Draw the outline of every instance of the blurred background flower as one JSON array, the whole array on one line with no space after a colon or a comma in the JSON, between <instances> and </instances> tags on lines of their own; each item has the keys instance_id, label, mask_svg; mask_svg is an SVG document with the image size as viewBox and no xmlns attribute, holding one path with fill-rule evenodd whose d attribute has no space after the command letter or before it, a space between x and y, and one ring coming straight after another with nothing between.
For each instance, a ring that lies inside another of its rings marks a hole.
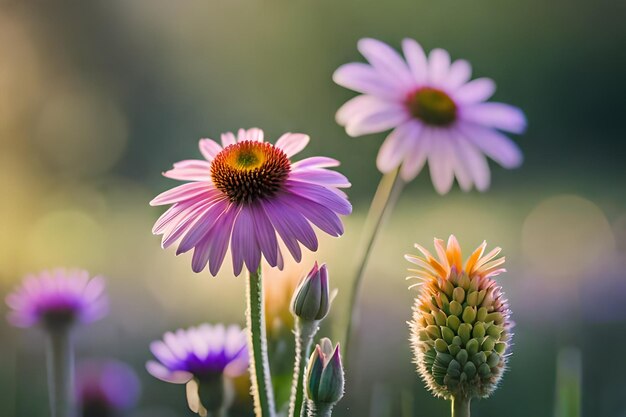
<instances>
[{"instance_id":1,"label":"blurred background flower","mask_svg":"<svg viewBox=\"0 0 626 417\"><path fill-rule=\"evenodd\" d=\"M141 389L139 379L134 370L125 363L111 359L88 359L80 362L77 368L77 401L79 405L79 416L84 417L121 417L128 414L138 401Z\"/></svg>"},{"instance_id":2,"label":"blurred background flower","mask_svg":"<svg viewBox=\"0 0 626 417\"><path fill-rule=\"evenodd\" d=\"M88 336L77 340L78 357L111 356L141 369L146 359L146 346L166 330L204 321L243 323L244 281L225 272L216 280L189 271L190 256L166 256L149 230L162 210L147 208L147 202L165 187L160 171L195 152L198 138L244 126L263 126L272 138L285 131L305 131L313 138L302 157L321 154L342 160L341 172L354 184L348 192L356 212L346 220L346 234L340 239L323 239L315 259L328 264L340 293L320 335L343 338L351 262L367 206L380 176L374 164L383 133L369 140L351 139L334 121L335 111L355 94L332 83L332 72L344 63L362 60L355 46L359 38L372 37L397 46L405 36L418 40L427 51L440 46L472 63L474 77L491 76L499 85L493 100L519 105L532 122L520 145L526 158L522 169L507 171L494 164L490 192L481 195L453 190L443 199L435 194L426 171L407 186L395 214L377 244L360 301L367 330L359 333L357 355L348 361L362 365L357 379L347 380L347 395L335 408L335 416L446 416L449 407L429 395L406 362L412 356L406 338L406 320L415 295L406 290L404 253L411 243L454 233L469 251L485 238L505 248L509 273L501 279L517 322L515 352L503 385L488 402L475 402L474 413L485 417L547 415L554 409L557 353L562 346L579 346L582 357L582 414L603 417L625 416L623 400L625 364L616 360L608 368L584 357L596 355L601 340L605 357L621 357L626 335L626 276L626 197L619 187L626 181L623 101L626 91L624 4L613 0L556 2L458 2L451 14L450 3L419 0L302 2L235 0L229 2L137 0L43 2L7 0L0 4L0 187L4 200L0 207L0 290L3 299L26 273L61 265L77 265L106 275L112 310L107 319L93 323ZM39 334L12 329L0 320L0 416L46 415L46 380L37 377L45 365ZM160 383L145 372L138 373L145 391L134 416L183 417L180 387ZM249 403L235 404L230 417L249 416ZM513 410L507 405L521 397L534 399Z\"/></svg>"}]
</instances>

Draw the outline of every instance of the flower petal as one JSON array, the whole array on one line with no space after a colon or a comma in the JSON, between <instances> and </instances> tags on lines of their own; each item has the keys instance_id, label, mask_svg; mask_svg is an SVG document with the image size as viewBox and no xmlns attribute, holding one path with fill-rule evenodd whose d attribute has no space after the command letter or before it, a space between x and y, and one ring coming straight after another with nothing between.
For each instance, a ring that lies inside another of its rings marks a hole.
<instances>
[{"instance_id":1,"label":"flower petal","mask_svg":"<svg viewBox=\"0 0 626 417\"><path fill-rule=\"evenodd\" d=\"M252 272L256 272L260 264L261 256L261 251L257 242L256 232L253 221L253 218L248 207L243 206L234 224L231 241L231 251L235 276L241 274L242 262L246 265L247 269Z\"/></svg>"},{"instance_id":2,"label":"flower petal","mask_svg":"<svg viewBox=\"0 0 626 417\"><path fill-rule=\"evenodd\" d=\"M293 193L323 205L339 214L346 215L350 214L352 210L351 204L345 199L325 187L319 185L292 180L288 179L285 183L285 188Z\"/></svg>"},{"instance_id":3,"label":"flower petal","mask_svg":"<svg viewBox=\"0 0 626 417\"><path fill-rule=\"evenodd\" d=\"M218 143L211 139L204 138L199 140L199 147L200 151L204 157L208 161L212 161L218 153L222 151L222 147Z\"/></svg>"},{"instance_id":4,"label":"flower petal","mask_svg":"<svg viewBox=\"0 0 626 417\"><path fill-rule=\"evenodd\" d=\"M409 38L405 38L402 43L403 51L409 68L416 84L423 84L427 79L428 62L423 49L418 42Z\"/></svg>"},{"instance_id":5,"label":"flower petal","mask_svg":"<svg viewBox=\"0 0 626 417\"><path fill-rule=\"evenodd\" d=\"M462 110L461 116L463 120L487 127L491 127L501 130L519 134L524 132L526 128L526 119L523 112L519 108L503 103L490 102L477 104L465 107Z\"/></svg>"},{"instance_id":6,"label":"flower petal","mask_svg":"<svg viewBox=\"0 0 626 417\"><path fill-rule=\"evenodd\" d=\"M436 190L439 194L444 195L450 191L454 180L453 161L452 151L449 138L445 137L445 133L437 129L433 131L435 137L431 143L431 147L428 158L429 169L431 175L431 179Z\"/></svg>"},{"instance_id":7,"label":"flower petal","mask_svg":"<svg viewBox=\"0 0 626 417\"><path fill-rule=\"evenodd\" d=\"M489 157L505 168L516 168L520 166L523 160L523 156L518 146L510 139L503 134L495 130L476 126L466 126L462 128L465 136L484 153Z\"/></svg>"},{"instance_id":8,"label":"flower petal","mask_svg":"<svg viewBox=\"0 0 626 417\"><path fill-rule=\"evenodd\" d=\"M186 183L171 189L160 194L151 201L149 205L153 206L164 205L190 199L208 192L213 186L204 182L193 182L191 183Z\"/></svg>"},{"instance_id":9,"label":"flower petal","mask_svg":"<svg viewBox=\"0 0 626 417\"><path fill-rule=\"evenodd\" d=\"M391 78L396 83L403 85L413 86L414 81L405 62L399 54L395 50L385 43L371 38L364 38L358 41L357 48L361 53L383 77Z\"/></svg>"},{"instance_id":10,"label":"flower petal","mask_svg":"<svg viewBox=\"0 0 626 417\"><path fill-rule=\"evenodd\" d=\"M400 173L402 179L407 182L413 180L419 173L424 166L430 149L431 137L431 133L432 129L426 127L420 123L415 122L409 125L411 131L410 135L411 139L410 148L401 166Z\"/></svg>"},{"instance_id":11,"label":"flower petal","mask_svg":"<svg viewBox=\"0 0 626 417\"><path fill-rule=\"evenodd\" d=\"M407 154L409 153L411 144L415 138L412 136L415 132L413 122L409 122L400 125L389 134L385 140L378 153L376 163L379 170L384 173L389 172L398 167L402 161L406 159Z\"/></svg>"},{"instance_id":12,"label":"flower petal","mask_svg":"<svg viewBox=\"0 0 626 417\"><path fill-rule=\"evenodd\" d=\"M452 63L449 69L448 75L445 81L445 87L452 91L453 91L465 84L470 79L472 70L470 65L468 61L462 59L458 59Z\"/></svg>"},{"instance_id":13,"label":"flower petal","mask_svg":"<svg viewBox=\"0 0 626 417\"><path fill-rule=\"evenodd\" d=\"M382 77L372 66L362 63L351 63L343 65L336 70L333 75L333 81L339 85L352 90L366 94L374 95L383 98L396 100L401 99L404 93L404 89L399 87L392 82Z\"/></svg>"},{"instance_id":14,"label":"flower petal","mask_svg":"<svg viewBox=\"0 0 626 417\"><path fill-rule=\"evenodd\" d=\"M494 93L496 89L496 86L494 81L488 78L479 78L471 81L458 88L453 95L455 101L465 104L472 104L482 102L490 98Z\"/></svg>"},{"instance_id":15,"label":"flower petal","mask_svg":"<svg viewBox=\"0 0 626 417\"><path fill-rule=\"evenodd\" d=\"M450 64L450 56L448 52L440 48L435 48L430 52L428 62L428 81L435 86L442 86L448 75Z\"/></svg>"},{"instance_id":16,"label":"flower petal","mask_svg":"<svg viewBox=\"0 0 626 417\"><path fill-rule=\"evenodd\" d=\"M166 367L154 361L149 361L146 365L146 369L150 374L156 378L166 382L177 384L185 384L194 377L191 373L184 371L169 371Z\"/></svg>"},{"instance_id":17,"label":"flower petal","mask_svg":"<svg viewBox=\"0 0 626 417\"><path fill-rule=\"evenodd\" d=\"M277 266L278 258L278 244L275 231L261 204L252 204L249 208L251 213L255 230L255 234L257 238L260 249L270 266L275 267Z\"/></svg>"},{"instance_id":18,"label":"flower petal","mask_svg":"<svg viewBox=\"0 0 626 417\"><path fill-rule=\"evenodd\" d=\"M308 144L310 139L308 135L299 133L286 133L277 140L275 147L282 149L289 158L296 154L303 150Z\"/></svg>"}]
</instances>

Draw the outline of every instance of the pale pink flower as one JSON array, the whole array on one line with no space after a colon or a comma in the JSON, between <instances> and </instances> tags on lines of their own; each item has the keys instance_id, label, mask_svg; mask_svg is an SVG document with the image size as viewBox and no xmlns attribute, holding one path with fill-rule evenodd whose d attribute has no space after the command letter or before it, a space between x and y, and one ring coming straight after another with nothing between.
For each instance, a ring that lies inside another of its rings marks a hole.
<instances>
[{"instance_id":1,"label":"pale pink flower","mask_svg":"<svg viewBox=\"0 0 626 417\"><path fill-rule=\"evenodd\" d=\"M350 136L354 137L393 129L381 147L377 159L377 166L384 174L400 167L401 178L406 181L414 179L428 161L432 181L436 190L443 195L451 189L455 176L463 191L471 190L473 183L480 192L486 190L490 183L490 172L485 156L489 157L505 168L517 168L523 160L519 147L501 132L522 133L526 127L526 118L520 109L503 103L485 102L495 93L495 84L490 78L479 78L470 81L471 69L469 62L460 59L452 62L447 51L434 48L427 57L420 45L412 39L404 39L402 45L404 57L386 44L374 39L363 39L358 42L358 49L370 63L351 63L341 66L332 77L337 84L363 94L351 99L338 110L336 118Z\"/></svg>"}]
</instances>

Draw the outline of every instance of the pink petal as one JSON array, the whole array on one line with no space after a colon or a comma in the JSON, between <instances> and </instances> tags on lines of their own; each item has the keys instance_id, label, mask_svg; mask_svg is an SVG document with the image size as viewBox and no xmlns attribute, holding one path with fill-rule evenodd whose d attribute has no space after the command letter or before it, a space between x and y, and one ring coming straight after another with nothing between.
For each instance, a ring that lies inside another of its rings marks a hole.
<instances>
[{"instance_id":1,"label":"pink petal","mask_svg":"<svg viewBox=\"0 0 626 417\"><path fill-rule=\"evenodd\" d=\"M323 231L334 237L342 235L344 230L342 223L338 216L331 210L315 202L293 194L283 196L284 201L294 210L298 210L312 223Z\"/></svg>"},{"instance_id":2,"label":"pink petal","mask_svg":"<svg viewBox=\"0 0 626 417\"><path fill-rule=\"evenodd\" d=\"M339 161L332 158L324 157L311 157L299 161L292 164L292 168L295 170L296 169L321 168L326 167L335 167L340 165Z\"/></svg>"},{"instance_id":3,"label":"pink petal","mask_svg":"<svg viewBox=\"0 0 626 417\"><path fill-rule=\"evenodd\" d=\"M488 78L478 78L467 83L459 88L453 95L455 101L467 104L472 104L482 102L490 98L494 93L496 89L496 86L494 81Z\"/></svg>"},{"instance_id":4,"label":"pink petal","mask_svg":"<svg viewBox=\"0 0 626 417\"><path fill-rule=\"evenodd\" d=\"M368 111L354 116L348 123L345 128L348 135L354 137L366 134L381 132L396 127L411 118L403 104L388 103L386 106L374 109L375 108L368 109Z\"/></svg>"},{"instance_id":5,"label":"pink petal","mask_svg":"<svg viewBox=\"0 0 626 417\"><path fill-rule=\"evenodd\" d=\"M480 191L485 191L489 188L490 182L490 173L488 165L484 155L477 150L468 140L466 137L457 141L457 147L459 152L462 156L462 158L466 165L469 172L470 172L477 189Z\"/></svg>"},{"instance_id":6,"label":"pink petal","mask_svg":"<svg viewBox=\"0 0 626 417\"><path fill-rule=\"evenodd\" d=\"M399 54L392 48L388 45L375 39L367 38L359 40L357 47L361 53L382 76L392 79L396 83L410 88L415 86L414 81L405 62Z\"/></svg>"},{"instance_id":7,"label":"pink petal","mask_svg":"<svg viewBox=\"0 0 626 417\"><path fill-rule=\"evenodd\" d=\"M452 155L454 160L453 162L454 172L459 184L460 188L465 192L470 191L473 183L472 175L466 162L463 154L457 142L464 140L455 132L449 132L452 134L454 133L453 137L452 146L453 150Z\"/></svg>"},{"instance_id":8,"label":"pink petal","mask_svg":"<svg viewBox=\"0 0 626 417\"><path fill-rule=\"evenodd\" d=\"M427 67L428 65L425 53L419 43L412 39L405 38L402 43L403 51L408 65L416 84L423 84L427 79Z\"/></svg>"},{"instance_id":9,"label":"pink petal","mask_svg":"<svg viewBox=\"0 0 626 417\"><path fill-rule=\"evenodd\" d=\"M410 148L401 166L400 173L402 179L407 182L413 180L421 170L425 164L430 147L430 138L432 129L425 127L420 123L416 123L409 124L411 141Z\"/></svg>"},{"instance_id":10,"label":"pink petal","mask_svg":"<svg viewBox=\"0 0 626 417\"><path fill-rule=\"evenodd\" d=\"M264 131L258 128L251 128L246 131L242 129L239 130L239 141L245 140L263 142L264 136ZM242 133L243 130L243 135Z\"/></svg>"},{"instance_id":11,"label":"pink petal","mask_svg":"<svg viewBox=\"0 0 626 417\"><path fill-rule=\"evenodd\" d=\"M435 136L431 143L431 147L428 158L428 162L432 181L435 188L439 194L443 195L449 192L452 186L454 180L453 161L453 150L450 146L450 141L445 132L441 132L439 128L433 132Z\"/></svg>"},{"instance_id":12,"label":"pink petal","mask_svg":"<svg viewBox=\"0 0 626 417\"><path fill-rule=\"evenodd\" d=\"M153 199L149 204L152 206L164 205L190 199L208 192L212 187L212 185L205 182L193 182L178 186L174 188L162 193Z\"/></svg>"},{"instance_id":13,"label":"pink petal","mask_svg":"<svg viewBox=\"0 0 626 417\"><path fill-rule=\"evenodd\" d=\"M310 139L308 135L297 133L284 133L277 141L275 146L283 150L287 156L287 157L291 157L304 149L308 143Z\"/></svg>"},{"instance_id":14,"label":"pink petal","mask_svg":"<svg viewBox=\"0 0 626 417\"><path fill-rule=\"evenodd\" d=\"M237 141L234 134L231 132L228 132L221 134L221 139L223 147L224 148L225 148L236 143Z\"/></svg>"},{"instance_id":15,"label":"pink petal","mask_svg":"<svg viewBox=\"0 0 626 417\"><path fill-rule=\"evenodd\" d=\"M450 63L450 56L448 52L439 48L435 48L430 52L428 62L428 78L429 82L436 86L442 86L442 85L448 74Z\"/></svg>"},{"instance_id":16,"label":"pink petal","mask_svg":"<svg viewBox=\"0 0 626 417\"><path fill-rule=\"evenodd\" d=\"M461 115L462 119L473 123L506 131L519 134L524 132L526 127L526 119L522 111L516 107L501 103L490 102L477 104L463 108Z\"/></svg>"},{"instance_id":17,"label":"pink petal","mask_svg":"<svg viewBox=\"0 0 626 417\"><path fill-rule=\"evenodd\" d=\"M501 133L492 129L484 128L476 126L465 126L462 129L466 137L484 153L503 167L511 169L519 167L523 160L523 156L518 146L510 139Z\"/></svg>"},{"instance_id":18,"label":"pink petal","mask_svg":"<svg viewBox=\"0 0 626 417\"><path fill-rule=\"evenodd\" d=\"M211 139L205 138L199 141L199 147L200 151L204 157L208 161L212 161L218 153L222 151L222 147L218 143Z\"/></svg>"},{"instance_id":19,"label":"pink petal","mask_svg":"<svg viewBox=\"0 0 626 417\"><path fill-rule=\"evenodd\" d=\"M468 61L460 59L453 62L450 67L447 77L445 81L445 85L449 90L453 91L466 83L470 79L472 70L470 65Z\"/></svg>"},{"instance_id":20,"label":"pink petal","mask_svg":"<svg viewBox=\"0 0 626 417\"><path fill-rule=\"evenodd\" d=\"M231 250L235 275L240 275L242 267L242 261L244 262L248 270L252 272L256 272L260 264L261 256L261 252L257 242L256 234L252 216L248 207L243 206L234 224L231 241Z\"/></svg>"},{"instance_id":21,"label":"pink petal","mask_svg":"<svg viewBox=\"0 0 626 417\"><path fill-rule=\"evenodd\" d=\"M285 186L287 190L310 200L314 201L327 207L339 214L346 215L350 214L352 210L352 207L348 201L323 186L288 179L285 183Z\"/></svg>"},{"instance_id":22,"label":"pink petal","mask_svg":"<svg viewBox=\"0 0 626 417\"><path fill-rule=\"evenodd\" d=\"M271 267L277 267L278 257L278 242L276 236L276 232L267 216L263 207L259 204L251 204L250 209L257 239L260 248L265 258Z\"/></svg>"},{"instance_id":23,"label":"pink petal","mask_svg":"<svg viewBox=\"0 0 626 417\"><path fill-rule=\"evenodd\" d=\"M227 208L229 204L228 200L220 196L220 199L205 209L197 216L194 224L187 231L183 239L182 239L176 252L177 255L188 251L198 244L215 224L221 215Z\"/></svg>"},{"instance_id":24,"label":"pink petal","mask_svg":"<svg viewBox=\"0 0 626 417\"><path fill-rule=\"evenodd\" d=\"M289 225L285 220L284 216L279 207L278 207L270 200L261 201L261 203L266 213L272 224L296 262L300 262L302 256L298 241L294 234L292 233ZM280 252L279 254L279 261L280 259Z\"/></svg>"},{"instance_id":25,"label":"pink petal","mask_svg":"<svg viewBox=\"0 0 626 417\"><path fill-rule=\"evenodd\" d=\"M392 102L369 95L360 95L350 100L340 107L336 114L336 120L338 124L344 126L355 120L364 118L374 114L386 111L391 107L398 107L399 103Z\"/></svg>"},{"instance_id":26,"label":"pink petal","mask_svg":"<svg viewBox=\"0 0 626 417\"><path fill-rule=\"evenodd\" d=\"M229 244L234 222L239 212L240 208L233 204L232 203L224 213L206 238L206 240L211 242L209 253L209 267L210 273L214 276L217 274L223 262Z\"/></svg>"},{"instance_id":27,"label":"pink petal","mask_svg":"<svg viewBox=\"0 0 626 417\"><path fill-rule=\"evenodd\" d=\"M389 172L398 167L409 151L413 139L412 135L414 132L412 121L399 126L390 133L385 140L379 151L376 162L378 168L381 172L385 173Z\"/></svg>"},{"instance_id":28,"label":"pink petal","mask_svg":"<svg viewBox=\"0 0 626 417\"><path fill-rule=\"evenodd\" d=\"M346 177L338 172L324 169L309 169L305 170L300 169L294 170L288 175L292 179L332 187L350 187L351 185Z\"/></svg>"},{"instance_id":29,"label":"pink petal","mask_svg":"<svg viewBox=\"0 0 626 417\"><path fill-rule=\"evenodd\" d=\"M383 98L397 100L402 99L406 89L399 87L394 83L380 76L374 68L369 65L361 63L350 63L343 65L337 69L333 75L333 79L335 83L349 89L366 94L374 95Z\"/></svg>"},{"instance_id":30,"label":"pink petal","mask_svg":"<svg viewBox=\"0 0 626 417\"><path fill-rule=\"evenodd\" d=\"M175 164L173 169L166 171L163 175L168 178L186 181L196 181L211 182L211 165L209 162L196 160L186 160Z\"/></svg>"}]
</instances>

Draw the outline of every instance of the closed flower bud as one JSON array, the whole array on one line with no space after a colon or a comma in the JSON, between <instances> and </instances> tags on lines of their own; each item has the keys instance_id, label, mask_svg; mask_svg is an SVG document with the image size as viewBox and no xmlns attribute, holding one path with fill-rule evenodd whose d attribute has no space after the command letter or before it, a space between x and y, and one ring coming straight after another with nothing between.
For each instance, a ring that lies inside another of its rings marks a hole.
<instances>
[{"instance_id":1,"label":"closed flower bud","mask_svg":"<svg viewBox=\"0 0 626 417\"><path fill-rule=\"evenodd\" d=\"M418 265L412 272L423 282L420 295L415 302L413 318L411 325L411 341L419 373L433 394L440 397L470 400L475 397L485 398L495 390L505 369L511 340L511 329L510 312L500 286L492 278L505 270L501 267L505 258L496 258L501 249L497 248L483 256L484 242L463 265L458 241L451 235L446 248L441 240L435 240L438 259L420 246L416 245L423 255L419 257L407 255L406 259ZM437 326L431 324L431 317L436 318Z\"/></svg>"},{"instance_id":2,"label":"closed flower bud","mask_svg":"<svg viewBox=\"0 0 626 417\"><path fill-rule=\"evenodd\" d=\"M305 381L306 393L308 400L317 408L321 408L334 405L343 397L344 391L344 374L340 354L340 348L338 344L333 350L332 342L328 338L323 338L312 354L307 366L307 372Z\"/></svg>"},{"instance_id":3,"label":"closed flower bud","mask_svg":"<svg viewBox=\"0 0 626 417\"><path fill-rule=\"evenodd\" d=\"M323 264L319 268L316 262L311 271L304 277L296 290L292 299L291 308L293 314L301 319L305 321L319 321L326 317L330 309L330 298L327 266Z\"/></svg>"}]
</instances>

